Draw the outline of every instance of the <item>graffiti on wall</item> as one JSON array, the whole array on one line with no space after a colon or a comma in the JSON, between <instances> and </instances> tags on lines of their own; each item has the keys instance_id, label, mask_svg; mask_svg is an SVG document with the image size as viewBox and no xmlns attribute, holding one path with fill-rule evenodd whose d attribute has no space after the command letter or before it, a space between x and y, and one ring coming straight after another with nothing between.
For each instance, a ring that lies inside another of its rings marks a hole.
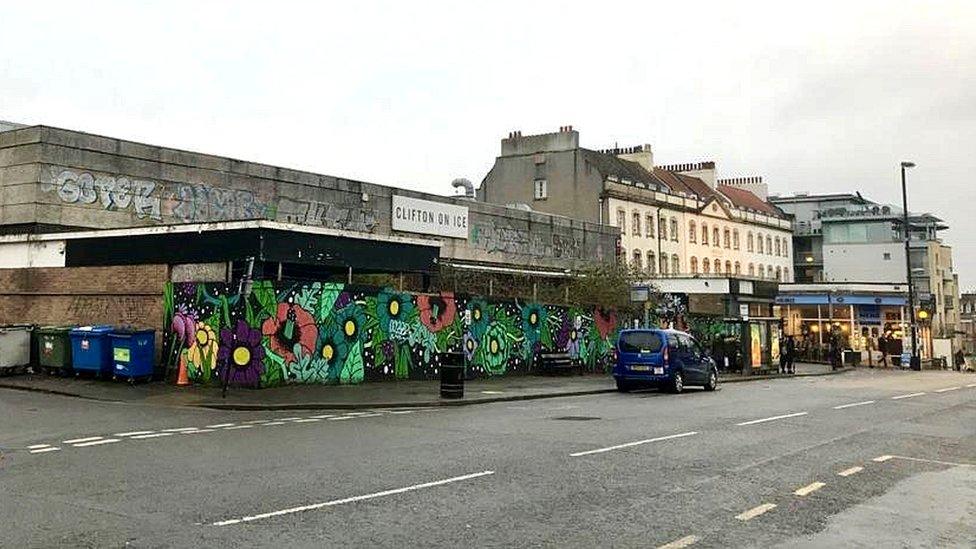
<instances>
[{"instance_id":1,"label":"graffiti on wall","mask_svg":"<svg viewBox=\"0 0 976 549\"><path fill-rule=\"evenodd\" d=\"M177 220L183 222L205 222L264 218L269 210L268 206L257 198L253 192L246 190L224 188L201 184L179 184L173 189L169 202L171 214Z\"/></svg>"},{"instance_id":2,"label":"graffiti on wall","mask_svg":"<svg viewBox=\"0 0 976 549\"><path fill-rule=\"evenodd\" d=\"M105 209L110 211L133 210L139 218L161 219L160 198L152 196L157 187L155 182L108 175L74 171L65 169L52 174L52 181L42 184L42 191L55 191L62 202L73 204L93 204L98 203Z\"/></svg>"},{"instance_id":3,"label":"graffiti on wall","mask_svg":"<svg viewBox=\"0 0 976 549\"><path fill-rule=\"evenodd\" d=\"M396 379L432 379L438 375L441 352L462 353L469 377L488 377L529 372L539 352L566 352L590 371L606 371L610 365L611 350L618 328L614 311L585 311L572 308L514 301L497 301L448 293L414 294L385 289L329 283L302 283L278 287L269 281L258 281L247 296L222 283L170 283L165 292L166 327L164 350L170 368L178 370L178 376L199 384L226 380L235 385L265 387L291 383L326 383L343 384Z\"/></svg>"},{"instance_id":4,"label":"graffiti on wall","mask_svg":"<svg viewBox=\"0 0 976 549\"><path fill-rule=\"evenodd\" d=\"M365 203L359 204L347 204L332 202L322 202L311 200L296 200L284 197L279 200L279 217L286 222L310 225L361 232L372 232L378 224L378 218L377 211Z\"/></svg>"},{"instance_id":5,"label":"graffiti on wall","mask_svg":"<svg viewBox=\"0 0 976 549\"><path fill-rule=\"evenodd\" d=\"M515 227L500 226L493 222L473 224L471 234L471 241L474 246L490 253L498 253L547 257L581 259L583 255L582 243L579 238L569 235L553 233L548 235L534 234L528 230Z\"/></svg>"}]
</instances>

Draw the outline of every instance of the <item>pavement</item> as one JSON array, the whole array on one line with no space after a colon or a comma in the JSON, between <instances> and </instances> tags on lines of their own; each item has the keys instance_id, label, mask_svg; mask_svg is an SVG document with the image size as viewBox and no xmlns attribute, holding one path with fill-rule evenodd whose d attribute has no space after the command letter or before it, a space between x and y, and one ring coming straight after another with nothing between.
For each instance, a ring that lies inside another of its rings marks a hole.
<instances>
[{"instance_id":1,"label":"pavement","mask_svg":"<svg viewBox=\"0 0 976 549\"><path fill-rule=\"evenodd\" d=\"M317 546L428 547L973 547L976 534L976 375L961 373L859 370L842 375L793 377L722 385L718 391L609 393L462 407L385 408L307 412L222 410L86 400L50 394L0 389L1 545L13 547L158 547L211 546L302 547Z\"/></svg>"},{"instance_id":2,"label":"pavement","mask_svg":"<svg viewBox=\"0 0 976 549\"><path fill-rule=\"evenodd\" d=\"M230 388L226 398L222 398L220 388L196 386L180 387L160 382L131 385L126 383L50 376L41 374L0 377L0 388L40 392L98 401L141 403L165 406L187 406L234 410L282 410L361 409L379 407L453 406L616 392L614 381L609 375L588 375L516 376L466 381L464 399L442 399L439 395L439 381L404 381L367 383L343 386L325 385L294 385L256 390L250 389ZM832 372L830 365L797 363L797 376L826 375L851 371L850 367ZM764 380L784 377L779 375L748 375L728 374L721 377L720 383Z\"/></svg>"}]
</instances>

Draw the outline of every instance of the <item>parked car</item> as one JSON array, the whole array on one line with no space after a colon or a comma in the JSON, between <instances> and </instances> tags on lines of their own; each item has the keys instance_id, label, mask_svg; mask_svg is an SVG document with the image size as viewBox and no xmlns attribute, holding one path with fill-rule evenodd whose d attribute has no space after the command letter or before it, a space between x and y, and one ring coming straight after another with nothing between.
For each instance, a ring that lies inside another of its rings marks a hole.
<instances>
[{"instance_id":1,"label":"parked car","mask_svg":"<svg viewBox=\"0 0 976 549\"><path fill-rule=\"evenodd\" d=\"M641 387L659 387L680 394L687 385L702 385L706 391L714 391L718 384L718 370L715 362L698 342L690 335L682 331L659 329L635 329L620 331L616 348L617 356L613 371L618 390L624 392Z\"/></svg>"}]
</instances>

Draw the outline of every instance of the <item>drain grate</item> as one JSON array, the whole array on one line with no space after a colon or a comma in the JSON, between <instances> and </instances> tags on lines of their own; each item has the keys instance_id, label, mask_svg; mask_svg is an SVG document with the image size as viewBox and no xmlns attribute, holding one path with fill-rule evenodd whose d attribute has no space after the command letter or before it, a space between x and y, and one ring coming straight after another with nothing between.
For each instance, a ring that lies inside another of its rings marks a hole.
<instances>
[{"instance_id":1,"label":"drain grate","mask_svg":"<svg viewBox=\"0 0 976 549\"><path fill-rule=\"evenodd\" d=\"M553 420L568 421L585 421L600 420L600 417L586 416L560 416L552 418Z\"/></svg>"}]
</instances>

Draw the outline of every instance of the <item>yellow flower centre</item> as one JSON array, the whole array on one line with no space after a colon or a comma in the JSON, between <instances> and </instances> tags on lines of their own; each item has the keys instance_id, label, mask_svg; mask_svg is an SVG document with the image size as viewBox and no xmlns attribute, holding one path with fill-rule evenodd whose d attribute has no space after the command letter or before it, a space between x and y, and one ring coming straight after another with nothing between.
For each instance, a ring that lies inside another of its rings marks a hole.
<instances>
[{"instance_id":1,"label":"yellow flower centre","mask_svg":"<svg viewBox=\"0 0 976 549\"><path fill-rule=\"evenodd\" d=\"M355 322L351 320L347 320L344 325L344 331L346 336L351 337L356 334L356 326Z\"/></svg>"},{"instance_id":2,"label":"yellow flower centre","mask_svg":"<svg viewBox=\"0 0 976 549\"><path fill-rule=\"evenodd\" d=\"M322 357L327 360L331 360L334 355L334 348L328 344L323 347L322 352Z\"/></svg>"},{"instance_id":3,"label":"yellow flower centre","mask_svg":"<svg viewBox=\"0 0 976 549\"><path fill-rule=\"evenodd\" d=\"M389 302L389 310L390 314L395 316L399 313L400 307L399 301L393 300Z\"/></svg>"},{"instance_id":4,"label":"yellow flower centre","mask_svg":"<svg viewBox=\"0 0 976 549\"><path fill-rule=\"evenodd\" d=\"M207 344L209 339L208 335L205 330L201 328L196 331L196 340L199 346L203 346Z\"/></svg>"},{"instance_id":5,"label":"yellow flower centre","mask_svg":"<svg viewBox=\"0 0 976 549\"><path fill-rule=\"evenodd\" d=\"M490 351L493 355L497 353L499 348L499 344L497 340L493 339L492 339L490 343Z\"/></svg>"},{"instance_id":6,"label":"yellow flower centre","mask_svg":"<svg viewBox=\"0 0 976 549\"><path fill-rule=\"evenodd\" d=\"M245 347L237 347L233 352L232 356L234 363L238 366L243 366L247 365L250 361L251 357L251 352Z\"/></svg>"},{"instance_id":7,"label":"yellow flower centre","mask_svg":"<svg viewBox=\"0 0 976 549\"><path fill-rule=\"evenodd\" d=\"M577 332L574 330L570 332L570 338L575 341L577 338Z\"/></svg>"},{"instance_id":8,"label":"yellow flower centre","mask_svg":"<svg viewBox=\"0 0 976 549\"><path fill-rule=\"evenodd\" d=\"M473 314L474 319L476 320L480 320L481 318L481 310L479 309L474 309Z\"/></svg>"},{"instance_id":9,"label":"yellow flower centre","mask_svg":"<svg viewBox=\"0 0 976 549\"><path fill-rule=\"evenodd\" d=\"M466 345L469 350L473 350L474 346L474 341L472 340L468 340L466 343Z\"/></svg>"}]
</instances>

